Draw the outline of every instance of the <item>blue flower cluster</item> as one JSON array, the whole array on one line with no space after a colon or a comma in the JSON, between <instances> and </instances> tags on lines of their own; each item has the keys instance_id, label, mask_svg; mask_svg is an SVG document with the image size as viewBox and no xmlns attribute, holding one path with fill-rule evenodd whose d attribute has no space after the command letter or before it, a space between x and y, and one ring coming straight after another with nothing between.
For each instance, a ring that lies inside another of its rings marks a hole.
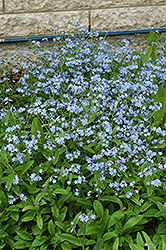
<instances>
[{"instance_id":1,"label":"blue flower cluster","mask_svg":"<svg viewBox=\"0 0 166 250\"><path fill-rule=\"evenodd\" d=\"M64 185L72 187L73 194L79 196L85 193L87 198L91 196L100 197L104 192L129 199L135 197L142 203L141 193L144 186L151 186L151 188L163 188L164 177L166 168L166 160L163 156L165 147L166 123L158 127L153 126L154 113L162 108L161 103L153 102L159 86L166 80L165 56L163 51L159 52L159 56L154 65L150 60L140 68L139 64L140 56L134 53L129 47L129 42L123 38L119 49L100 38L97 43L92 43L84 37L73 40L69 36L61 44L61 39L54 39L54 52L48 51L44 52L40 51L40 42L32 41L35 53L39 56L39 64L32 62L22 62L22 68L26 72L20 79L20 85L16 90L20 97L21 102L11 102L12 95L8 95L2 102L0 117L0 126L3 137L3 149L7 154L9 164L15 169L20 165L24 166L29 159L34 161L28 169L25 181L31 183L35 183L35 187L44 185L47 179L52 187L62 181ZM38 117L43 131L38 128L35 135L31 126L34 117ZM13 185L18 185L21 181L16 174L13 179ZM12 114L14 118L6 120L8 109ZM15 198L10 196L9 204L13 204ZM26 196L22 194L19 199L26 200ZM98 36L91 31L90 35ZM82 29L83 34L89 32ZM26 50L21 52L29 54ZM86 218L80 217L80 221ZM38 173L43 174L41 178ZM79 25L77 22L72 25Z\"/></svg>"}]
</instances>

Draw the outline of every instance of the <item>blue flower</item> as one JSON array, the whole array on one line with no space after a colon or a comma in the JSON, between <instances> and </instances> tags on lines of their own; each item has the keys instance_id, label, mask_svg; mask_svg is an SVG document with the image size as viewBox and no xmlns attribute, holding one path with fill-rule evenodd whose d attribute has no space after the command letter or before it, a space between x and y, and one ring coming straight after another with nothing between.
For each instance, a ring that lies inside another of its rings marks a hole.
<instances>
[{"instance_id":1,"label":"blue flower","mask_svg":"<svg viewBox=\"0 0 166 250\"><path fill-rule=\"evenodd\" d=\"M16 185L19 183L19 179L17 175L14 175L14 177L12 182L15 186Z\"/></svg>"},{"instance_id":2,"label":"blue flower","mask_svg":"<svg viewBox=\"0 0 166 250\"><path fill-rule=\"evenodd\" d=\"M9 204L13 204L16 200L16 198L15 198L11 195L9 195L7 196L12 199L9 200Z\"/></svg>"},{"instance_id":3,"label":"blue flower","mask_svg":"<svg viewBox=\"0 0 166 250\"><path fill-rule=\"evenodd\" d=\"M132 197L132 193L131 192L127 192L126 197L127 198L128 198Z\"/></svg>"},{"instance_id":4,"label":"blue flower","mask_svg":"<svg viewBox=\"0 0 166 250\"><path fill-rule=\"evenodd\" d=\"M142 204L144 201L145 200L141 199L138 201Z\"/></svg>"},{"instance_id":5,"label":"blue flower","mask_svg":"<svg viewBox=\"0 0 166 250\"><path fill-rule=\"evenodd\" d=\"M71 234L74 230L75 230L76 226L74 222L71 222L72 228L70 231Z\"/></svg>"},{"instance_id":6,"label":"blue flower","mask_svg":"<svg viewBox=\"0 0 166 250\"><path fill-rule=\"evenodd\" d=\"M21 200L26 201L27 199L27 197L22 193L21 192L20 198Z\"/></svg>"},{"instance_id":7,"label":"blue flower","mask_svg":"<svg viewBox=\"0 0 166 250\"><path fill-rule=\"evenodd\" d=\"M94 219L92 220L96 219L96 215L95 214L92 214L90 215L91 219Z\"/></svg>"},{"instance_id":8,"label":"blue flower","mask_svg":"<svg viewBox=\"0 0 166 250\"><path fill-rule=\"evenodd\" d=\"M156 180L151 181L151 185L153 185L157 187L161 186L162 183L161 182L159 179L154 179Z\"/></svg>"},{"instance_id":9,"label":"blue flower","mask_svg":"<svg viewBox=\"0 0 166 250\"><path fill-rule=\"evenodd\" d=\"M21 53L24 54L29 54L29 51L25 50L22 50Z\"/></svg>"},{"instance_id":10,"label":"blue flower","mask_svg":"<svg viewBox=\"0 0 166 250\"><path fill-rule=\"evenodd\" d=\"M51 30L58 30L58 28L54 26L54 27L51 28Z\"/></svg>"},{"instance_id":11,"label":"blue flower","mask_svg":"<svg viewBox=\"0 0 166 250\"><path fill-rule=\"evenodd\" d=\"M79 194L79 189L75 189L75 191L74 195L78 196Z\"/></svg>"}]
</instances>

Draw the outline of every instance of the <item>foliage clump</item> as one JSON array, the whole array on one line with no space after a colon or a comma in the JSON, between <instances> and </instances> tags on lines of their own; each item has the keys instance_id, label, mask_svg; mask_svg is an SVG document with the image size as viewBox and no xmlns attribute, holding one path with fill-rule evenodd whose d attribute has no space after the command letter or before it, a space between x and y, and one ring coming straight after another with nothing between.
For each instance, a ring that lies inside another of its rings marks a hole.
<instances>
[{"instance_id":1,"label":"foliage clump","mask_svg":"<svg viewBox=\"0 0 166 250\"><path fill-rule=\"evenodd\" d=\"M56 36L53 40L54 51L40 51L40 41L31 41L34 52L38 57L38 64L32 61L22 62L21 67L22 75L17 85L11 86L8 76L5 60L1 59L0 70L1 74L0 133L0 249L25 249L36 250L53 249L57 250L66 249L86 249L123 250L143 248L145 243L140 233L143 229L143 235L147 243L152 245L151 239L157 247L161 241L164 247L166 239L166 224L165 220L166 204L166 181L165 177L166 165L165 149L166 143L166 98L165 83L166 79L165 54L165 48L159 46L156 33L152 31L148 41L149 50L140 52L133 52L126 39L121 40L119 49L109 43L96 32L89 32L83 28L78 28L81 34L79 38L75 34L65 37ZM15 73L19 70L13 69Z\"/></svg>"}]
</instances>

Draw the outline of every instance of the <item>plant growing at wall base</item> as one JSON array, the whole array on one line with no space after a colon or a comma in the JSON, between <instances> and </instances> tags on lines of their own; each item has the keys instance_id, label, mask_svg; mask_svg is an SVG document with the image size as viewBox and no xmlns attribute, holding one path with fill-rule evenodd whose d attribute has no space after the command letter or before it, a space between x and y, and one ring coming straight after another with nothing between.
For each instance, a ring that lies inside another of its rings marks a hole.
<instances>
[{"instance_id":1,"label":"plant growing at wall base","mask_svg":"<svg viewBox=\"0 0 166 250\"><path fill-rule=\"evenodd\" d=\"M2 67L3 74L0 86L1 95L0 112L0 249L53 250L80 249L93 250L127 250L136 245L143 247L144 241L141 237L139 232L144 231L158 248L161 240L165 241L166 233L165 213L166 199L165 191L166 187L165 172L166 168L165 147L166 125L161 104L164 105L165 57L164 50L157 54L157 62L148 62L139 68L140 52L134 53L129 47L129 43L125 38L120 42L121 48L117 48L98 36L97 32L89 32L83 28L77 27L83 36L77 37L73 34L69 37L56 37L53 41L53 49L42 52L39 41L31 41L35 53L39 58L39 62L22 62L22 74L19 85L12 88L9 83L6 70ZM93 43L89 37L93 35Z\"/></svg>"}]
</instances>

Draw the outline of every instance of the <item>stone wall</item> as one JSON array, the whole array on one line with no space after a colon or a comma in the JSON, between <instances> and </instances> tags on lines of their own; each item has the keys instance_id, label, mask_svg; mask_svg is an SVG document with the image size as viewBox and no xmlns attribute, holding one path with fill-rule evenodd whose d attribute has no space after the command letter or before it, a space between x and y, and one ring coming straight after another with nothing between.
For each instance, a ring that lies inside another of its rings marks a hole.
<instances>
[{"instance_id":1,"label":"stone wall","mask_svg":"<svg viewBox=\"0 0 166 250\"><path fill-rule=\"evenodd\" d=\"M76 27L69 25L69 22L79 22L81 26L89 30L90 28L95 30L104 32L107 31L120 31L146 29L149 26L153 26L156 28L166 28L166 0L0 0L0 39L25 37L46 36L54 35L54 32L50 29L54 26L58 27L60 32L63 30L71 31L75 30L77 32ZM5 58L11 68L19 66L18 62L31 59L36 61L32 50L27 42L17 42L13 43L0 43L0 60ZM109 42L115 44L117 40L124 38L128 39L130 42L130 46L135 50L140 50L140 46L141 42L137 39L137 35L125 35L108 37ZM145 45L146 43L147 34L140 34L140 40L145 40ZM30 58L20 52L24 49L29 51ZM47 49L52 50L52 41L47 42ZM16 56L17 60L11 60L11 56Z\"/></svg>"},{"instance_id":2,"label":"stone wall","mask_svg":"<svg viewBox=\"0 0 166 250\"><path fill-rule=\"evenodd\" d=\"M81 26L89 29L89 25L93 29L100 31L107 31L108 27L112 31L118 31L131 30L146 29L150 24L156 28L166 28L166 0L0 0L0 39L21 37L54 35L51 29L53 26L57 26L60 31L73 29L69 23L69 22L80 22Z\"/></svg>"}]
</instances>

